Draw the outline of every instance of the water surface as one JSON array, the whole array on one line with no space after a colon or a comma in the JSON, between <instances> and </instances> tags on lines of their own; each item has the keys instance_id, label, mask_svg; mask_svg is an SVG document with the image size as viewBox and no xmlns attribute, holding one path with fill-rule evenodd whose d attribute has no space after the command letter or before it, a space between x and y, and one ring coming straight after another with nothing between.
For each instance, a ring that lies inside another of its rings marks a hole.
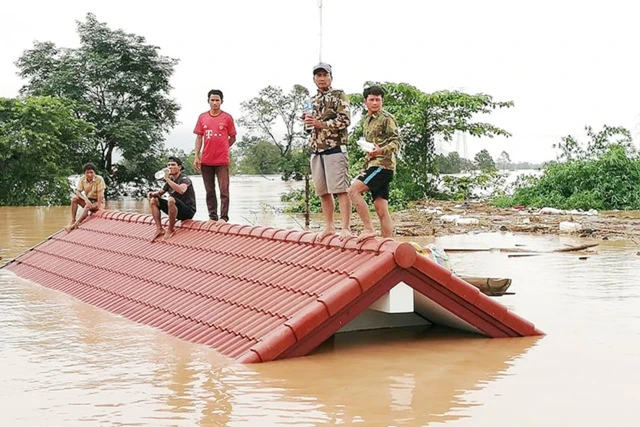
<instances>
[{"instance_id":1,"label":"water surface","mask_svg":"<svg viewBox=\"0 0 640 427\"><path fill-rule=\"evenodd\" d=\"M256 365L238 365L205 346L184 342L157 330L89 306L69 296L19 279L0 269L0 426L95 426L128 425L153 426L304 426L327 425L421 426L432 425L477 426L635 426L640 380L640 261L636 243L600 241L595 253L587 256L569 253L548 253L526 258L510 258L503 252L450 253L453 268L461 275L512 277L514 294L497 299L547 333L541 338L488 339L440 328L343 334L331 340L307 357ZM12 258L62 228L68 220L68 207L34 208L0 208L0 256ZM279 193L285 190L284 182L257 177L232 180L232 222L298 228L300 218L280 214ZM543 252L587 240L568 237L497 234L444 236L435 243L444 248L522 247ZM145 212L149 209L145 201L109 202L109 208ZM202 200L197 219L207 219Z\"/></svg>"}]
</instances>

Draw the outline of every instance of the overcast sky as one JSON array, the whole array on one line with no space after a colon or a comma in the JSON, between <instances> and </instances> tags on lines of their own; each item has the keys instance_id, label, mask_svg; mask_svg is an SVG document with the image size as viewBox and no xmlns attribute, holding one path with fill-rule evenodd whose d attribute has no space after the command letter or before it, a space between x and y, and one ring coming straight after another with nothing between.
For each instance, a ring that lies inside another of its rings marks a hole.
<instances>
[{"instance_id":1,"label":"overcast sky","mask_svg":"<svg viewBox=\"0 0 640 427\"><path fill-rule=\"evenodd\" d=\"M349 93L361 91L364 81L374 80L410 83L425 91L462 88L467 91L491 94L497 100L514 100L515 107L486 118L513 133L512 139L467 139L469 156L486 147L495 158L505 149L515 161L542 161L556 157L551 145L565 134L582 135L584 126L621 125L640 135L640 75L638 71L640 7L634 2L617 0L585 2L539 0L535 2L484 0L449 1L385 0L323 0L323 58L334 67L334 86ZM111 0L53 1L19 1L3 8L0 29L0 97L14 97L23 83L16 75L15 60L36 41L52 41L61 47L75 47L78 43L75 22L91 12L110 27L146 37L149 43L159 46L162 54L180 59L172 80L173 96L182 107L178 115L180 123L168 138L167 145L192 150L194 138L192 131L198 114L207 110L206 93L211 88L221 88L226 96L223 108L237 119L241 116L240 103L256 95L261 88L274 84L288 90L295 83L314 89L311 71L319 56L318 0L260 0L151 2Z\"/></svg>"}]
</instances>

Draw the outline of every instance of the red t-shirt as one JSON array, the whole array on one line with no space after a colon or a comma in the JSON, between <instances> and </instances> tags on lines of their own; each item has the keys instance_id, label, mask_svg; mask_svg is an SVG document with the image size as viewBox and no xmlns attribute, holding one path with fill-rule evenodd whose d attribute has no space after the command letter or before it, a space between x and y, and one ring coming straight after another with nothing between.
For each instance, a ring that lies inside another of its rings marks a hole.
<instances>
[{"instance_id":1,"label":"red t-shirt","mask_svg":"<svg viewBox=\"0 0 640 427\"><path fill-rule=\"evenodd\" d=\"M198 118L194 131L195 134L203 136L203 144L201 160L202 164L211 166L230 165L229 148L229 136L236 136L236 131L234 121L231 115L223 111L218 115L214 117L208 111L201 114Z\"/></svg>"}]
</instances>

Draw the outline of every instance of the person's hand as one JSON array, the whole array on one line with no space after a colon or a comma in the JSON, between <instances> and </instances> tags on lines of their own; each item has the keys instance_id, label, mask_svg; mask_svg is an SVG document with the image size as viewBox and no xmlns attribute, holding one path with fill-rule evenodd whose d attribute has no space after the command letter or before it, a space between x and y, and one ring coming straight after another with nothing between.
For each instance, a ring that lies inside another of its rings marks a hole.
<instances>
[{"instance_id":1,"label":"person's hand","mask_svg":"<svg viewBox=\"0 0 640 427\"><path fill-rule=\"evenodd\" d=\"M195 157L194 160L193 164L195 169L198 171L201 171L201 160L197 157Z\"/></svg>"},{"instance_id":2,"label":"person's hand","mask_svg":"<svg viewBox=\"0 0 640 427\"><path fill-rule=\"evenodd\" d=\"M383 154L383 152L381 148L376 144L374 144L374 150L368 153L367 154L368 158L374 158Z\"/></svg>"},{"instance_id":3,"label":"person's hand","mask_svg":"<svg viewBox=\"0 0 640 427\"><path fill-rule=\"evenodd\" d=\"M158 193L156 192L149 192L147 196L149 199L153 198L158 197Z\"/></svg>"},{"instance_id":4,"label":"person's hand","mask_svg":"<svg viewBox=\"0 0 640 427\"><path fill-rule=\"evenodd\" d=\"M305 125L312 126L316 128L322 128L324 123L316 119L313 115L307 114L306 114L304 118L304 121Z\"/></svg>"}]
</instances>

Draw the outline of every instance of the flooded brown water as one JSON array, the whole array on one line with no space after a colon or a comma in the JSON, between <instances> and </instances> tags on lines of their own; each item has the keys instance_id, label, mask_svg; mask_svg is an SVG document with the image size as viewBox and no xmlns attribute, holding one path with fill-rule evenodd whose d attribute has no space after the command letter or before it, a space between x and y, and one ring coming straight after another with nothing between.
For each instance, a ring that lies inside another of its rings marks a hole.
<instances>
[{"instance_id":1,"label":"flooded brown water","mask_svg":"<svg viewBox=\"0 0 640 427\"><path fill-rule=\"evenodd\" d=\"M339 335L307 357L257 365L238 365L203 346L180 341L160 331L99 310L63 294L0 272L0 426L97 426L126 425L149 426L304 426L327 425L418 426L434 425L477 426L635 426L640 380L640 259L635 242L601 242L594 255L552 253L514 259L500 252L450 253L453 268L462 275L512 277L514 294L498 300L548 333L540 338L488 339L444 329L385 331ZM33 208L0 208L0 257L12 258L62 228L68 220L67 207ZM297 228L300 219L274 213L279 206L277 194L285 189L282 182L248 178L232 182L232 218L234 222ZM443 248L523 247L543 251L588 241L568 237L497 234L444 236L436 241ZM148 209L144 201L109 202L108 208L144 212ZM206 218L204 203L200 200L199 217Z\"/></svg>"}]
</instances>

